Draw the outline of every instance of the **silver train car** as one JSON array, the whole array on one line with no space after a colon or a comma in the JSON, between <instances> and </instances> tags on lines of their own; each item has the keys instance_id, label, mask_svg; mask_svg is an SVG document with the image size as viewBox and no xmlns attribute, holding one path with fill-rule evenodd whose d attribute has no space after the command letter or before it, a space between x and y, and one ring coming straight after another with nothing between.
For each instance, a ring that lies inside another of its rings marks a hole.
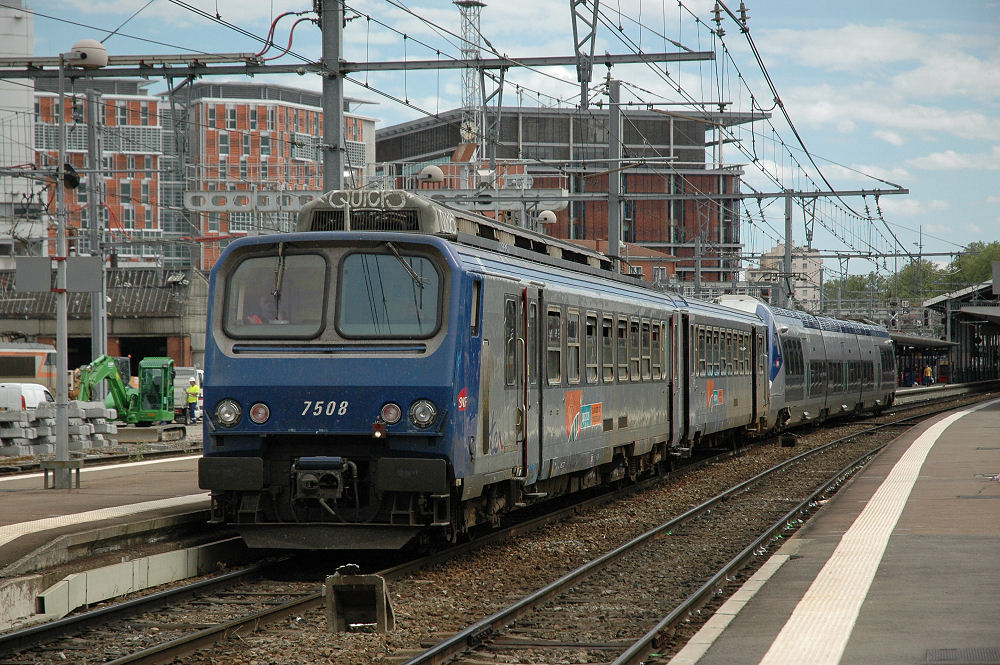
<instances>
[{"instance_id":1,"label":"silver train car","mask_svg":"<svg viewBox=\"0 0 1000 665\"><path fill-rule=\"evenodd\" d=\"M880 410L893 404L896 387L896 364L893 344L886 329L879 326L812 315L804 312L773 307L748 296L724 296L720 304L760 316L776 343L770 345L768 362L769 396L768 420L778 426L792 426L811 421L821 421L840 415Z\"/></svg>"}]
</instances>

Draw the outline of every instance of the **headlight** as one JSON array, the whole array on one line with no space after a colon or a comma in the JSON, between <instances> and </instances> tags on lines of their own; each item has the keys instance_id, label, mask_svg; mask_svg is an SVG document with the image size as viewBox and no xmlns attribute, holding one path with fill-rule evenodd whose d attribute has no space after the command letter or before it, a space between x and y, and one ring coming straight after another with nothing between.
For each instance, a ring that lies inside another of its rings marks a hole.
<instances>
[{"instance_id":1,"label":"headlight","mask_svg":"<svg viewBox=\"0 0 1000 665\"><path fill-rule=\"evenodd\" d=\"M401 408L396 404L391 402L386 404L381 408L380 415L381 420L387 424L393 424L398 423L402 415Z\"/></svg>"},{"instance_id":2,"label":"headlight","mask_svg":"<svg viewBox=\"0 0 1000 665\"><path fill-rule=\"evenodd\" d=\"M231 399L227 398L219 402L215 409L215 417L217 422L224 427L233 427L240 421L242 413L241 409L238 403Z\"/></svg>"},{"instance_id":3,"label":"headlight","mask_svg":"<svg viewBox=\"0 0 1000 665\"><path fill-rule=\"evenodd\" d=\"M435 405L429 400L425 399L421 399L414 402L411 406L409 412L409 418L414 425L420 428L425 428L431 425L435 420L437 413Z\"/></svg>"},{"instance_id":4,"label":"headlight","mask_svg":"<svg viewBox=\"0 0 1000 665\"><path fill-rule=\"evenodd\" d=\"M269 418L269 408L264 402L257 402L250 407L249 412L249 419L256 424L264 424Z\"/></svg>"}]
</instances>

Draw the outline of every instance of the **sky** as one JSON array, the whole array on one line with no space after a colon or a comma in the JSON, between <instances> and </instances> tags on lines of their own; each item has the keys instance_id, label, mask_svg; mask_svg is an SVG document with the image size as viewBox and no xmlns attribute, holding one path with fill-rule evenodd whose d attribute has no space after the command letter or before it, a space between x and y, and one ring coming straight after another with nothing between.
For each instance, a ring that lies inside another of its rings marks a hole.
<instances>
[{"instance_id":1,"label":"sky","mask_svg":"<svg viewBox=\"0 0 1000 665\"><path fill-rule=\"evenodd\" d=\"M596 42L597 54L634 52L715 51L715 61L613 67L610 74L623 82L623 100L657 104L656 108L684 112L691 102L726 102L728 111L766 110L771 119L737 127L724 139L723 162L744 165L746 186L765 193L793 190L910 190L906 195L823 197L814 208L795 206L794 244L806 245L805 220L815 218L812 247L831 254L870 249L931 253L959 251L971 241L1000 241L1000 0L901 0L821 2L746 0L748 33L724 14L722 37L714 32L713 3L705 0L603 0ZM35 55L54 56L84 37L102 40L111 55L193 52L259 52L274 17L286 11L309 12L313 0L28 0L35 17ZM343 57L350 62L459 58L460 10L449 0L348 0ZM485 44L510 57L572 55L574 45L569 3L563 0L487 0L479 15L484 57L492 55ZM377 119L379 128L461 106L461 70L357 73L344 94L374 102L356 110ZM512 69L506 75L504 106L575 105L580 99L574 66ZM742 236L748 252L765 251L782 238L784 205L777 197L746 203ZM290 53L280 56L296 16L278 20L274 33L273 63L320 59L320 30L308 20L295 25ZM257 77L268 82L320 90L319 76L287 74ZM906 261L850 259L849 272L893 271ZM600 86L609 69L595 63L591 102L605 98ZM832 258L825 263L836 272L846 263ZM738 14L739 2L728 0L727 7Z\"/></svg>"}]
</instances>

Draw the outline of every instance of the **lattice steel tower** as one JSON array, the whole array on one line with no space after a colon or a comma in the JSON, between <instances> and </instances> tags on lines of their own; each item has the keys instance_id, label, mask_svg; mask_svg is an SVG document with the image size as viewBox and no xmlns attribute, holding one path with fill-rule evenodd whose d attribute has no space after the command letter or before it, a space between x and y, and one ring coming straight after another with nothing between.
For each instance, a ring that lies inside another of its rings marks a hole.
<instances>
[{"instance_id":1,"label":"lattice steel tower","mask_svg":"<svg viewBox=\"0 0 1000 665\"><path fill-rule=\"evenodd\" d=\"M480 59L480 19L481 9L487 4L481 0L454 0L454 4L459 7L462 18L462 27L461 34L462 40L461 57L467 64L463 70L462 83L462 110L461 135L462 141L466 143L479 143L481 152L484 130L482 124L483 118L481 109L482 97L479 70L473 63Z\"/></svg>"}]
</instances>

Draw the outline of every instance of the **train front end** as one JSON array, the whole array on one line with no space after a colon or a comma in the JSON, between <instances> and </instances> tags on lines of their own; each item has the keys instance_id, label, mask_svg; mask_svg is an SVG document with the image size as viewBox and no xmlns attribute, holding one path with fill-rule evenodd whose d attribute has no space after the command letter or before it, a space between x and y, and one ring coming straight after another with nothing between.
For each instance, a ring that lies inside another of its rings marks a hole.
<instances>
[{"instance_id":1,"label":"train front end","mask_svg":"<svg viewBox=\"0 0 1000 665\"><path fill-rule=\"evenodd\" d=\"M251 548L320 549L398 549L412 542L453 538L456 478L465 461L457 446L467 426L457 408L461 398L454 386L472 385L470 354L457 343L456 329L469 325L467 308L458 307L464 286L458 263L446 240L433 236L385 232L314 232L247 238L233 243L219 260L211 277L206 345L205 444L198 475L201 487L212 491L212 522L233 526Z\"/></svg>"}]
</instances>

